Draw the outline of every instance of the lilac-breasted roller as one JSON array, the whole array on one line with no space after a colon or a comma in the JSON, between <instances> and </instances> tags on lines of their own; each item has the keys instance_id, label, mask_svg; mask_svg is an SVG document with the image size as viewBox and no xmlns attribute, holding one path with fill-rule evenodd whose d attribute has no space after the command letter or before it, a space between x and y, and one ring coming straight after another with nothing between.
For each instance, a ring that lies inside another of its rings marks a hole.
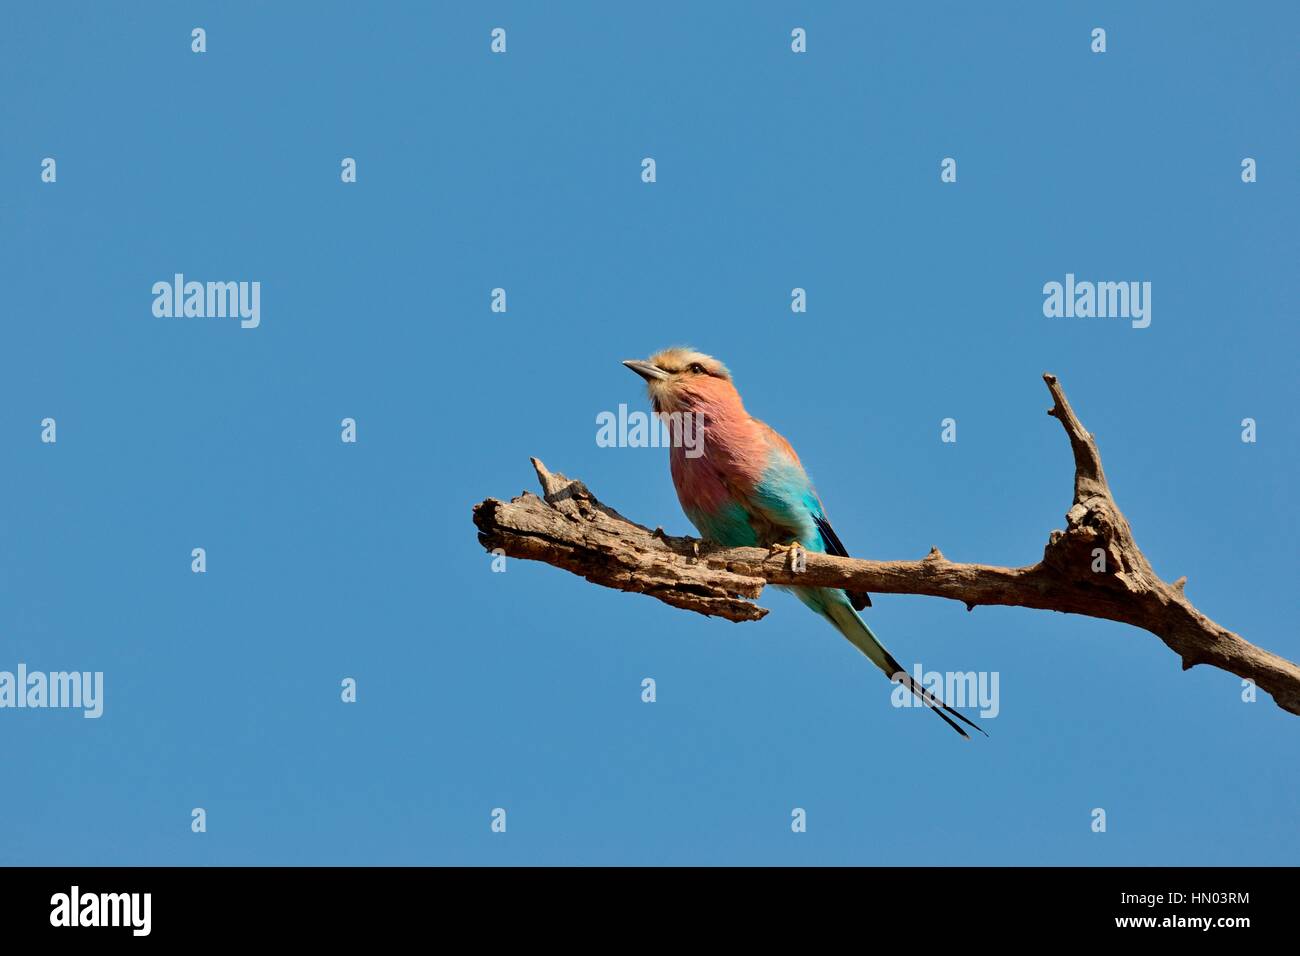
<instances>
[{"instance_id":1,"label":"lilac-breasted roller","mask_svg":"<svg viewBox=\"0 0 1300 956\"><path fill-rule=\"evenodd\" d=\"M643 360L629 360L622 363L646 380L652 406L657 415L689 414L703 431L690 442L673 441L670 453L671 473L681 506L702 537L722 545L785 549L798 545L810 551L848 557L848 553L831 526L812 483L790 443L772 428L748 414L725 366L714 358L686 348L670 348ZM788 587L801 601L828 621L892 680L900 680L963 737L970 737L950 716L983 733L981 728L945 704L908 675L857 613L871 604L868 594L829 588Z\"/></svg>"}]
</instances>

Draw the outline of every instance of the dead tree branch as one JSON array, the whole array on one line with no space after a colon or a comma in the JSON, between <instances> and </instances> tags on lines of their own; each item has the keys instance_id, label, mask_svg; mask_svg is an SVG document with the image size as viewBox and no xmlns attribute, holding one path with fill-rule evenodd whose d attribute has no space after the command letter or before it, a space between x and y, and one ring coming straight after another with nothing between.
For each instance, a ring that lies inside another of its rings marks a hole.
<instances>
[{"instance_id":1,"label":"dead tree branch","mask_svg":"<svg viewBox=\"0 0 1300 956\"><path fill-rule=\"evenodd\" d=\"M512 557L543 561L610 588L647 594L674 606L735 621L758 620L768 612L754 603L765 584L820 586L872 592L924 595L958 600L971 609L978 605L1005 605L1073 613L1130 624L1155 634L1181 658L1184 669L1205 663L1253 681L1288 712L1300 715L1300 666L1253 645L1205 616L1184 597L1185 577L1168 584L1156 574L1134 540L1128 523L1113 499L1094 438L1083 427L1053 374L1044 374L1054 405L1048 412L1060 422L1070 442L1075 463L1074 498L1063 530L1052 531L1040 562L1017 568L951 562L935 547L920 561L868 561L804 552L804 567L795 567L791 555L758 548L723 548L698 539L670 536L634 523L600 502L582 483L548 471L538 459L532 459L545 497L525 493L508 503L489 498L473 508L480 544Z\"/></svg>"}]
</instances>

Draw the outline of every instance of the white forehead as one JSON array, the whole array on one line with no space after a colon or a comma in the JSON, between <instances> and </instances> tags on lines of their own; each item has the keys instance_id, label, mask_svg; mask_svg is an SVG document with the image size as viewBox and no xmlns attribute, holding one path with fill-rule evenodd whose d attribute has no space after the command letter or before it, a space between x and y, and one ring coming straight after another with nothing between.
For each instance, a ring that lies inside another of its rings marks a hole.
<instances>
[{"instance_id":1,"label":"white forehead","mask_svg":"<svg viewBox=\"0 0 1300 956\"><path fill-rule=\"evenodd\" d=\"M651 362L668 371L680 371L696 363L702 365L712 373L725 376L729 374L725 366L718 360L704 353L685 347L674 347L662 351L651 357Z\"/></svg>"}]
</instances>

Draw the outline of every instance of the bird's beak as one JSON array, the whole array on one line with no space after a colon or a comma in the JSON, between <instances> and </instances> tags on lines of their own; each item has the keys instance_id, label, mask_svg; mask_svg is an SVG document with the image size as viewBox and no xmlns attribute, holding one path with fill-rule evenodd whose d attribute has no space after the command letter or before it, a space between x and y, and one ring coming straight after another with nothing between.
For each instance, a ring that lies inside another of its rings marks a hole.
<instances>
[{"instance_id":1,"label":"bird's beak","mask_svg":"<svg viewBox=\"0 0 1300 956\"><path fill-rule=\"evenodd\" d=\"M669 377L667 373L646 361L638 360L625 360L622 364L638 374L650 382L667 379Z\"/></svg>"}]
</instances>

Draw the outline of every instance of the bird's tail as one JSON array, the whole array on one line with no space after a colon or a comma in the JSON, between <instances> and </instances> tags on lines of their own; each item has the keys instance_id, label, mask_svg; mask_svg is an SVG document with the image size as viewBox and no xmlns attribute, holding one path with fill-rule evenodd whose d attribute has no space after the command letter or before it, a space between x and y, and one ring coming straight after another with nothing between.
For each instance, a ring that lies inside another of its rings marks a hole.
<instances>
[{"instance_id":1,"label":"bird's tail","mask_svg":"<svg viewBox=\"0 0 1300 956\"><path fill-rule=\"evenodd\" d=\"M899 680L916 696L964 738L969 739L969 735L956 723L948 715L987 736L986 732L976 724L946 704L909 675L904 670L874 634L866 623L847 601L831 601L823 612L835 627L892 680Z\"/></svg>"}]
</instances>

